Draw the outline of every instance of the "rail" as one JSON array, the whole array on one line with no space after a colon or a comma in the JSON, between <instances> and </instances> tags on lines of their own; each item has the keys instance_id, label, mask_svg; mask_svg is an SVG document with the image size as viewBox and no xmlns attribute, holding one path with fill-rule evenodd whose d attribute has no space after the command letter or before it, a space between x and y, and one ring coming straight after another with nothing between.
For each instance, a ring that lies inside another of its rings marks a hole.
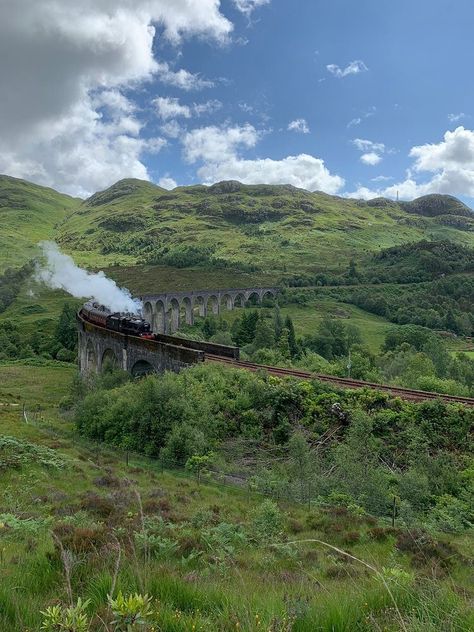
<instances>
[{"instance_id":1,"label":"rail","mask_svg":"<svg viewBox=\"0 0 474 632\"><path fill-rule=\"evenodd\" d=\"M272 375L283 377L294 377L300 379L310 380L314 379L331 384L337 387L348 389L356 389L367 388L382 391L406 400L417 401L435 400L438 399L448 403L459 403L469 406L474 406L474 398L463 397L388 385L323 374L313 373L296 369L290 369L258 364L250 362L233 360L217 356L206 354L205 360L209 362L215 362L228 364L235 367L253 371L265 371Z\"/></svg>"}]
</instances>

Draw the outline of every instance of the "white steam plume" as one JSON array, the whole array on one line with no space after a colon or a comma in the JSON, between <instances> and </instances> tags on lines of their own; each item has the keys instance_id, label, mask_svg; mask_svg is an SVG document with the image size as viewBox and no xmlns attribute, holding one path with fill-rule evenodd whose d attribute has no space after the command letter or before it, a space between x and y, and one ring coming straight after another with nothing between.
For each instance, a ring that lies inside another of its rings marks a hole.
<instances>
[{"instance_id":1,"label":"white steam plume","mask_svg":"<svg viewBox=\"0 0 474 632\"><path fill-rule=\"evenodd\" d=\"M90 273L78 267L71 257L61 252L58 246L55 242L46 241L39 244L42 248L46 261L37 268L36 275L37 279L53 289L62 289L75 297L92 299L105 306L114 312L118 311L122 312L139 313L143 304L137 299L133 299L129 290L117 287L116 282L106 277L104 272Z\"/></svg>"}]
</instances>

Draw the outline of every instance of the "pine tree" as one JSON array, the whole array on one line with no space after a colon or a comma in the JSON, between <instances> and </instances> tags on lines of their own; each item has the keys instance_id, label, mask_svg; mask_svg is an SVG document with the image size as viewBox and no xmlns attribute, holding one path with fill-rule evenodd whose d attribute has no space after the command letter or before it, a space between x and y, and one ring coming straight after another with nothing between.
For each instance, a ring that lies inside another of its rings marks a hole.
<instances>
[{"instance_id":1,"label":"pine tree","mask_svg":"<svg viewBox=\"0 0 474 632\"><path fill-rule=\"evenodd\" d=\"M273 318L274 326L275 339L278 340L281 334L284 324L283 326L283 321L278 303L275 305Z\"/></svg>"},{"instance_id":2,"label":"pine tree","mask_svg":"<svg viewBox=\"0 0 474 632\"><path fill-rule=\"evenodd\" d=\"M285 320L284 326L288 331L288 341L290 352L291 358L295 358L299 353L299 348L296 339L295 331L293 323L291 318L288 314Z\"/></svg>"},{"instance_id":3,"label":"pine tree","mask_svg":"<svg viewBox=\"0 0 474 632\"><path fill-rule=\"evenodd\" d=\"M264 318L260 318L257 323L256 327L255 336L253 342L256 349L267 348L269 349L273 347L275 343L275 338L273 330Z\"/></svg>"},{"instance_id":4,"label":"pine tree","mask_svg":"<svg viewBox=\"0 0 474 632\"><path fill-rule=\"evenodd\" d=\"M291 356L289 342L289 330L285 327L282 331L280 337L278 341L278 349L283 357L288 360Z\"/></svg>"},{"instance_id":5,"label":"pine tree","mask_svg":"<svg viewBox=\"0 0 474 632\"><path fill-rule=\"evenodd\" d=\"M58 322L55 333L55 338L64 348L71 350L75 350L77 342L77 337L76 318L75 309L71 304L65 303Z\"/></svg>"}]
</instances>

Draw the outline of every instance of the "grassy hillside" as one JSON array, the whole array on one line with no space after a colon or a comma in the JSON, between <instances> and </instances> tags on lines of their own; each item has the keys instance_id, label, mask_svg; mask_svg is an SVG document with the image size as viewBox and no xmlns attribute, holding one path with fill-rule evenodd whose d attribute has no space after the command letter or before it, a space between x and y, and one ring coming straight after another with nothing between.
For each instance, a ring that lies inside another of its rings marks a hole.
<instances>
[{"instance_id":1,"label":"grassy hillside","mask_svg":"<svg viewBox=\"0 0 474 632\"><path fill-rule=\"evenodd\" d=\"M57 192L52 189L7 176L0 175L0 272L7 267L17 267L24 263L37 253L35 246L41 240L53 238L57 226L79 202L77 199Z\"/></svg>"},{"instance_id":2,"label":"grassy hillside","mask_svg":"<svg viewBox=\"0 0 474 632\"><path fill-rule=\"evenodd\" d=\"M388 521L341 505L308 505L291 502L263 503L264 496L249 489L206 480L199 485L194 475L186 471L162 471L158 463L132 455L127 467L123 453L77 437L58 409L58 400L68 393L73 371L53 366L35 367L0 365L0 553L0 629L11 632L40 629L46 607L89 598L85 617L94 619L91 630L119 632L107 603L107 593L147 593L153 600L149 624L132 627L143 630L242 632L315 632L397 630L432 632L439 630L466 631L473 628L469 566L472 562L471 532L442 534L405 526L400 518L393 530ZM322 396L313 414L326 408L332 400L329 393ZM29 423L22 421L21 406L26 397Z\"/></svg>"},{"instance_id":3,"label":"grassy hillside","mask_svg":"<svg viewBox=\"0 0 474 632\"><path fill-rule=\"evenodd\" d=\"M291 186L243 185L237 182L222 182L209 187L203 186L179 187L169 192L149 183L136 180L123 180L107 190L84 201L58 230L58 241L79 261L91 265L156 264L176 267L203 266L228 266L241 271L269 271L280 274L314 271L336 270L347 265L352 257L360 258L369 253L392 246L424 239L449 239L468 246L474 246L473 216L469 209L450 196L436 196L432 199L416 201L410 207L385 200L369 203L305 191Z\"/></svg>"}]
</instances>

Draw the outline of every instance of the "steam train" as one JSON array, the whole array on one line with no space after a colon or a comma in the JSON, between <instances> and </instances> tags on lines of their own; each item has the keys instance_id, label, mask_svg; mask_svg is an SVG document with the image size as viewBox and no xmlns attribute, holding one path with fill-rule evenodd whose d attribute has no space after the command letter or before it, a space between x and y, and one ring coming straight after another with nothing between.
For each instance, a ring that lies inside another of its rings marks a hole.
<instances>
[{"instance_id":1,"label":"steam train","mask_svg":"<svg viewBox=\"0 0 474 632\"><path fill-rule=\"evenodd\" d=\"M150 323L135 315L116 312L113 312L106 307L95 302L89 301L84 304L79 313L81 317L90 322L101 327L124 334L153 340L154 336L152 332Z\"/></svg>"}]
</instances>

